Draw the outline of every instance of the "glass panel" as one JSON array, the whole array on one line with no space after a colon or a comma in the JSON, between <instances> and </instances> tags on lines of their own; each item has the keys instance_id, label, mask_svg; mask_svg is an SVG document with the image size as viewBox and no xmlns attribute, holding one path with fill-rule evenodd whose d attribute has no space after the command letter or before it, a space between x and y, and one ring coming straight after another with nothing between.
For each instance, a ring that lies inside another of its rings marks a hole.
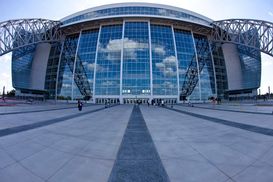
<instances>
[{"instance_id":1,"label":"glass panel","mask_svg":"<svg viewBox=\"0 0 273 182\"><path fill-rule=\"evenodd\" d=\"M99 44L97 59L96 72L96 83L95 95L119 95L120 91L120 65L121 59L122 37L122 25L108 25L106 26L102 26L101 29Z\"/></svg>"},{"instance_id":2,"label":"glass panel","mask_svg":"<svg viewBox=\"0 0 273 182\"><path fill-rule=\"evenodd\" d=\"M196 53L195 55L194 43L191 32L189 31L182 30L178 29L174 29L176 43L177 55L178 62L179 82L179 86L180 86L179 90L182 91L182 87L184 89L188 89L187 86L188 88L187 82L191 81L189 79L197 80L197 82L195 82L194 89L190 96L189 95L190 100L199 100L200 98L199 90L198 77L198 71L196 75L191 75L194 77L187 77L187 73L192 70L190 69L198 70L197 68Z\"/></svg>"},{"instance_id":3,"label":"glass panel","mask_svg":"<svg viewBox=\"0 0 273 182\"><path fill-rule=\"evenodd\" d=\"M221 44L217 44L216 43L212 44L213 61L214 61L215 70L217 85L217 97L222 98L222 100L225 96L225 91L229 90L228 89L228 85L226 69L224 57Z\"/></svg>"},{"instance_id":4,"label":"glass panel","mask_svg":"<svg viewBox=\"0 0 273 182\"><path fill-rule=\"evenodd\" d=\"M34 45L31 46L23 48L13 51L12 56L12 79L13 87L16 88L20 88L31 89L31 72L33 59L36 46Z\"/></svg>"},{"instance_id":5,"label":"glass panel","mask_svg":"<svg viewBox=\"0 0 273 182\"><path fill-rule=\"evenodd\" d=\"M95 57L96 53L97 41L99 30L100 29L92 29L94 30L83 31L80 38L79 46L77 54L77 59L75 71L75 79L79 79L80 80L73 84L74 99L80 99L84 98L85 95L88 96L92 96L93 90L94 69L95 67ZM89 100L89 98L85 98L85 99Z\"/></svg>"},{"instance_id":6,"label":"glass panel","mask_svg":"<svg viewBox=\"0 0 273 182\"><path fill-rule=\"evenodd\" d=\"M123 82L122 95L151 95L150 86L150 66L149 45L149 41L148 22L125 22L124 42L123 63Z\"/></svg>"},{"instance_id":7,"label":"glass panel","mask_svg":"<svg viewBox=\"0 0 273 182\"><path fill-rule=\"evenodd\" d=\"M256 88L260 87L261 73L261 55L260 51L256 50L255 49L246 47L247 46L238 45L237 47L238 49L240 60L242 70L243 80L242 88L247 89L252 88ZM249 39L253 39L254 36L254 40L256 43L256 47L260 47L258 30L256 29L252 29L244 33L244 37L248 37Z\"/></svg>"},{"instance_id":8,"label":"glass panel","mask_svg":"<svg viewBox=\"0 0 273 182\"><path fill-rule=\"evenodd\" d=\"M76 35L71 35L67 37L66 38L64 43L63 52L62 52L60 65L59 72L58 84L57 89L58 99L60 99L71 100L72 90L72 78L74 64L76 51L78 40L79 35L78 34Z\"/></svg>"},{"instance_id":9,"label":"glass panel","mask_svg":"<svg viewBox=\"0 0 273 182\"><path fill-rule=\"evenodd\" d=\"M13 87L17 89L18 88L19 88L31 89L31 72L34 55L36 49L36 45L31 45L29 46L23 47L12 52L12 79ZM15 40L13 42L15 48L19 42L26 37L27 39L29 38L31 33L20 29L19 28L16 32Z\"/></svg>"},{"instance_id":10,"label":"glass panel","mask_svg":"<svg viewBox=\"0 0 273 182\"><path fill-rule=\"evenodd\" d=\"M45 83L45 88L48 92L48 97L51 99L55 99L55 95L56 83L58 66L60 53L61 48L62 44L61 43L57 43L53 45L52 46L50 52L49 58L48 60L46 76Z\"/></svg>"},{"instance_id":11,"label":"glass panel","mask_svg":"<svg viewBox=\"0 0 273 182\"><path fill-rule=\"evenodd\" d=\"M174 46L174 42L173 38L172 29L170 26L156 25L151 24L151 35L152 57L153 79L153 95L177 95L177 72L176 61Z\"/></svg>"},{"instance_id":12,"label":"glass panel","mask_svg":"<svg viewBox=\"0 0 273 182\"><path fill-rule=\"evenodd\" d=\"M197 54L198 60L199 69L201 84L201 100L207 101L209 97L214 96L215 96L215 89L214 72L213 68L212 61L211 53L208 41L206 36L205 36L194 34L194 39L196 47Z\"/></svg>"}]
</instances>

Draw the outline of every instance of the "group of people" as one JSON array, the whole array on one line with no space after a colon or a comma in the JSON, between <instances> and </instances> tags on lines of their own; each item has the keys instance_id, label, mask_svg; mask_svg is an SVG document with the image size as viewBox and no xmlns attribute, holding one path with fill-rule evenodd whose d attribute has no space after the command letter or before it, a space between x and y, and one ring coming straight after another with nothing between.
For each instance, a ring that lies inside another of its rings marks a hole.
<instances>
[{"instance_id":1,"label":"group of people","mask_svg":"<svg viewBox=\"0 0 273 182\"><path fill-rule=\"evenodd\" d=\"M209 97L208 100L211 100L213 104L221 104L221 98L213 97Z\"/></svg>"},{"instance_id":2,"label":"group of people","mask_svg":"<svg viewBox=\"0 0 273 182\"><path fill-rule=\"evenodd\" d=\"M160 99L161 100L157 100L157 103L153 98L151 101L151 105L155 105L164 107L165 105L165 101ZM150 102L148 99L147 103L148 107L150 106Z\"/></svg>"}]
</instances>

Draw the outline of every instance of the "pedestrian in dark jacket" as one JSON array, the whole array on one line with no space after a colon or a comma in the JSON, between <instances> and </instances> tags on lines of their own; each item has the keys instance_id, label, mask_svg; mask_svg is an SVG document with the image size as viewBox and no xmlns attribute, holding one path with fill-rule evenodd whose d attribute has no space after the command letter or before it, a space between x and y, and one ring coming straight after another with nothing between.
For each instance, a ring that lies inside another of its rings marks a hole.
<instances>
[{"instance_id":1,"label":"pedestrian in dark jacket","mask_svg":"<svg viewBox=\"0 0 273 182\"><path fill-rule=\"evenodd\" d=\"M81 111L82 109L83 104L82 103L79 99L78 102L78 110Z\"/></svg>"}]
</instances>

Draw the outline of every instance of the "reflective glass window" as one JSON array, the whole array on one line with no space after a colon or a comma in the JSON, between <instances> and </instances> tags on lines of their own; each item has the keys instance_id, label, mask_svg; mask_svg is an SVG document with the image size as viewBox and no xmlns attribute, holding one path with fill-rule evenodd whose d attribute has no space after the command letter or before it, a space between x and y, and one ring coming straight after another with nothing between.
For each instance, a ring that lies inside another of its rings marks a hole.
<instances>
[{"instance_id":1,"label":"reflective glass window","mask_svg":"<svg viewBox=\"0 0 273 182\"><path fill-rule=\"evenodd\" d=\"M190 94L189 99L192 100L199 100L200 98L198 79L198 70L195 51L193 38L191 33L192 32L179 29L174 29L175 39L176 43L177 55L178 62L179 84L180 88L179 89L181 95L182 90L187 92L187 94Z\"/></svg>"},{"instance_id":2,"label":"reflective glass window","mask_svg":"<svg viewBox=\"0 0 273 182\"><path fill-rule=\"evenodd\" d=\"M209 43L207 37L202 35L194 34L194 38L197 54L199 70L200 75L201 93L201 100L207 101L209 97L214 96L215 94L215 83L213 65L211 53Z\"/></svg>"},{"instance_id":3,"label":"reflective glass window","mask_svg":"<svg viewBox=\"0 0 273 182\"><path fill-rule=\"evenodd\" d=\"M76 63L73 88L73 93L74 99L81 99L85 97L83 96L91 97L93 93L93 83L94 75L95 61L97 42L98 37L99 29L94 29L90 30L82 31L80 38L80 40L76 59ZM90 99L86 98L84 98L88 100Z\"/></svg>"},{"instance_id":4,"label":"reflective glass window","mask_svg":"<svg viewBox=\"0 0 273 182\"><path fill-rule=\"evenodd\" d=\"M217 88L217 97L222 98L226 97L225 96L225 91L229 90L228 89L228 85L226 69L224 56L221 44L217 44L215 43L211 45L212 47L213 58L215 69L216 78Z\"/></svg>"},{"instance_id":5,"label":"reflective glass window","mask_svg":"<svg viewBox=\"0 0 273 182\"><path fill-rule=\"evenodd\" d=\"M20 88L31 89L31 76L32 64L34 56L36 46L34 45L32 46L26 47L13 51L12 58L12 79L13 87L16 88Z\"/></svg>"},{"instance_id":6,"label":"reflective glass window","mask_svg":"<svg viewBox=\"0 0 273 182\"><path fill-rule=\"evenodd\" d=\"M124 39L123 60L123 80L122 95L151 95L150 84L150 62L149 45L149 41L148 22L126 22L125 25Z\"/></svg>"},{"instance_id":7,"label":"reflective glass window","mask_svg":"<svg viewBox=\"0 0 273 182\"><path fill-rule=\"evenodd\" d=\"M56 43L51 46L51 48L48 60L46 75L45 84L45 89L46 89L48 93L48 97L51 99L55 99L55 95L56 83L58 66L60 53L61 47L61 43Z\"/></svg>"},{"instance_id":8,"label":"reflective glass window","mask_svg":"<svg viewBox=\"0 0 273 182\"><path fill-rule=\"evenodd\" d=\"M101 27L101 31L99 41L96 70L96 80L95 87L96 85L95 94L98 95L120 95L120 66L121 60L122 38L122 25L106 25Z\"/></svg>"},{"instance_id":9,"label":"reflective glass window","mask_svg":"<svg viewBox=\"0 0 273 182\"><path fill-rule=\"evenodd\" d=\"M256 49L245 47L247 46L238 45L237 47L238 49L241 66L242 72L243 77L242 88L247 89L252 88L256 88L260 87L261 73L261 54L259 50L254 50ZM250 40L254 39L256 43L256 47L260 47L259 36L258 30L256 29L251 29L251 30L244 32L244 37L248 37Z\"/></svg>"},{"instance_id":10,"label":"reflective glass window","mask_svg":"<svg viewBox=\"0 0 273 182\"><path fill-rule=\"evenodd\" d=\"M77 46L79 35L80 34L75 34L77 35L73 35L67 36L64 42L63 49L61 56L61 60L60 64L58 82L57 89L58 99L61 99L70 100L72 96L72 85L73 73L75 57Z\"/></svg>"},{"instance_id":11,"label":"reflective glass window","mask_svg":"<svg viewBox=\"0 0 273 182\"><path fill-rule=\"evenodd\" d=\"M21 48L13 51L12 54L12 80L13 86L14 88L18 88L31 89L31 76L32 64L36 48L35 44L30 46L23 47ZM21 39L27 38L27 41L29 38L31 33L27 31L21 30L20 29L15 33L17 33L13 42L15 48L19 42L20 45L20 43Z\"/></svg>"},{"instance_id":12,"label":"reflective glass window","mask_svg":"<svg viewBox=\"0 0 273 182\"><path fill-rule=\"evenodd\" d=\"M177 69L176 65L177 61L175 55L173 35L171 26L159 25L151 24L151 41L152 53L153 87L153 95L177 95Z\"/></svg>"}]
</instances>

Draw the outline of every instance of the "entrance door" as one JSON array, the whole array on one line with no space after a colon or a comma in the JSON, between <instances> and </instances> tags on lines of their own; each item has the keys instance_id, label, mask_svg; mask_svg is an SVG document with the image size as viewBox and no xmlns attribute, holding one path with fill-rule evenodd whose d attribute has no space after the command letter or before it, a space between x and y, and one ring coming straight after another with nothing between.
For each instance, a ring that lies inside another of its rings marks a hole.
<instances>
[{"instance_id":1,"label":"entrance door","mask_svg":"<svg viewBox=\"0 0 273 182\"><path fill-rule=\"evenodd\" d=\"M124 101L124 104L147 104L149 99L145 98L126 98L122 101Z\"/></svg>"}]
</instances>

